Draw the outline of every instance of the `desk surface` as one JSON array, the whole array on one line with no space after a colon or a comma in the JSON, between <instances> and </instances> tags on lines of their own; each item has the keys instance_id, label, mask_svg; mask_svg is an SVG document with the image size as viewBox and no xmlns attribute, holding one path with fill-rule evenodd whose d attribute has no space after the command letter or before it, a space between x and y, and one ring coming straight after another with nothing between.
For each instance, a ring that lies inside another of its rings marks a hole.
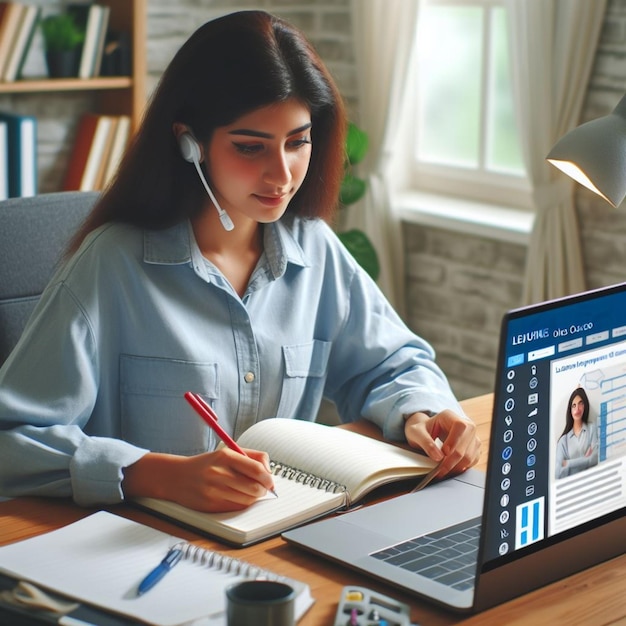
<instances>
[{"instance_id":1,"label":"desk surface","mask_svg":"<svg viewBox=\"0 0 626 626\"><path fill-rule=\"evenodd\" d=\"M359 585L375 589L409 604L413 621L424 626L434 626L452 624L478 625L551 624L585 625L596 624L626 624L626 555L617 558L472 617L460 616L446 612L390 587L288 545L280 537L243 549L230 548L143 512L123 505L110 507L111 511L213 549L230 554L271 570L305 581L309 584L316 602L300 622L298 626L330 626L333 622L341 589L345 585ZM32 498L19 498L0 503L0 545L49 531L85 516L94 511L80 508L68 501ZM486 395L464 401L463 406L467 414L477 423L483 443L483 456L478 467L485 470L492 406L492 395Z\"/></svg>"}]
</instances>

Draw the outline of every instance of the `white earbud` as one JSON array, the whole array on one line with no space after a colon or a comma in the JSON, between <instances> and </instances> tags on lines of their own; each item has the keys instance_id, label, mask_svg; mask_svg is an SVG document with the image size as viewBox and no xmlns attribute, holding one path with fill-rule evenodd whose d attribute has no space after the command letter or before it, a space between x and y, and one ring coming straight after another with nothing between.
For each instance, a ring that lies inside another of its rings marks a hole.
<instances>
[{"instance_id":1,"label":"white earbud","mask_svg":"<svg viewBox=\"0 0 626 626\"><path fill-rule=\"evenodd\" d=\"M234 225L228 214L221 208L208 184L204 175L200 167L200 149L197 142L189 132L183 132L178 139L179 145L182 157L188 162L193 163L200 178L205 188L219 215L220 220L224 229L228 231L233 230Z\"/></svg>"}]
</instances>

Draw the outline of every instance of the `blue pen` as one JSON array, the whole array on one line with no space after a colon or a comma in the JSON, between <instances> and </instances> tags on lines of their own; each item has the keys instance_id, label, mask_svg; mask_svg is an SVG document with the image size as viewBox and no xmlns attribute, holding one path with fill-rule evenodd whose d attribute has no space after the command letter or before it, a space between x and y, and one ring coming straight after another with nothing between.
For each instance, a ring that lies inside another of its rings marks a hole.
<instances>
[{"instance_id":1,"label":"blue pen","mask_svg":"<svg viewBox=\"0 0 626 626\"><path fill-rule=\"evenodd\" d=\"M169 550L169 551L162 561L142 580L138 587L137 594L139 596L145 593L157 584L176 564L182 558L183 550L175 546Z\"/></svg>"}]
</instances>

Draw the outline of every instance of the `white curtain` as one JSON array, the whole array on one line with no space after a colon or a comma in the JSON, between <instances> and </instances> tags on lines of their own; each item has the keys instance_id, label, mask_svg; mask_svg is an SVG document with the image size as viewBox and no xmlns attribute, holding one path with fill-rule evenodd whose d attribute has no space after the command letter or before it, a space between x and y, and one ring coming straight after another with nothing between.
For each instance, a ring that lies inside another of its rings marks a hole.
<instances>
[{"instance_id":1,"label":"white curtain","mask_svg":"<svg viewBox=\"0 0 626 626\"><path fill-rule=\"evenodd\" d=\"M555 141L580 122L580 116L605 10L606 0L505 0L508 11L514 99L525 162L533 190L536 217L529 245L523 297L525 305L585 290L585 282L579 230L573 196L573 182L544 160Z\"/></svg>"},{"instance_id":2,"label":"white curtain","mask_svg":"<svg viewBox=\"0 0 626 626\"><path fill-rule=\"evenodd\" d=\"M418 8L418 1L396 0L352 0L351 5L354 46L358 76L359 120L354 120L369 136L369 151L359 174L367 180L368 190L364 199L355 205L348 207L344 227L361 229L367 234L376 249L381 265L381 274L377 283L400 315L404 314L404 263L398 219L393 215L389 190L390 163L398 132L410 58L414 42Z\"/></svg>"}]
</instances>

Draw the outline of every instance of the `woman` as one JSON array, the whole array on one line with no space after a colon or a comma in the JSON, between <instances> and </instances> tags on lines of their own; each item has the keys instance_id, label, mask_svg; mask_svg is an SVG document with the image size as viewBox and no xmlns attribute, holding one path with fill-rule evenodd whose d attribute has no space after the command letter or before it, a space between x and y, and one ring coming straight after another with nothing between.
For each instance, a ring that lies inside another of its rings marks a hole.
<instances>
[{"instance_id":1,"label":"woman","mask_svg":"<svg viewBox=\"0 0 626 626\"><path fill-rule=\"evenodd\" d=\"M0 372L0 492L6 495L34 494L72 497L79 504L111 503L135 496L162 497L205 512L245 509L274 485L265 453L251 450L247 457L217 447L215 437L183 400L185 390L199 392L216 410L223 428L235 438L257 420L274 416L314 421L323 396L335 403L344 422L363 416L379 425L388 440L405 440L441 463L439 476L461 472L477 462L480 446L473 424L463 417L429 345L408 330L372 282L340 244L325 221L331 221L343 172L345 117L340 95L323 63L299 30L265 13L253 11L233 14L205 24L183 45L166 70L134 142L113 181L74 240L68 259L47 288L18 346Z\"/></svg>"},{"instance_id":2,"label":"woman","mask_svg":"<svg viewBox=\"0 0 626 626\"><path fill-rule=\"evenodd\" d=\"M570 396L566 413L566 422L564 430L557 443L556 466L556 478L561 478L575 474L596 465L598 461L598 448L597 433L594 424L589 423L589 401L585 390L581 386L573 391Z\"/></svg>"}]
</instances>

